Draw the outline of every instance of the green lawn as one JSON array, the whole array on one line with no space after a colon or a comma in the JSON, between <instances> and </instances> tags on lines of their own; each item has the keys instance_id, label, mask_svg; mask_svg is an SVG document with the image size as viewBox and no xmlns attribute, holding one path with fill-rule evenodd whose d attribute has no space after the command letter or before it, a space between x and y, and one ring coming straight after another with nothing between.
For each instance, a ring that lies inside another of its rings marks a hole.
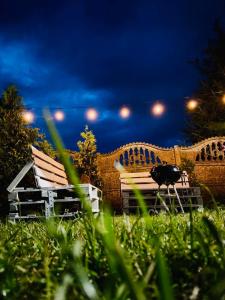
<instances>
[{"instance_id":1,"label":"green lawn","mask_svg":"<svg viewBox=\"0 0 225 300\"><path fill-rule=\"evenodd\" d=\"M41 223L34 223L0 224L0 298L11 299L147 299L153 298L170 299L224 299L225 293L225 253L224 249L225 237L225 210L219 210L181 215L164 215L144 217L110 217L107 213L96 220L88 216L76 221L56 221L45 224Z\"/></svg>"}]
</instances>

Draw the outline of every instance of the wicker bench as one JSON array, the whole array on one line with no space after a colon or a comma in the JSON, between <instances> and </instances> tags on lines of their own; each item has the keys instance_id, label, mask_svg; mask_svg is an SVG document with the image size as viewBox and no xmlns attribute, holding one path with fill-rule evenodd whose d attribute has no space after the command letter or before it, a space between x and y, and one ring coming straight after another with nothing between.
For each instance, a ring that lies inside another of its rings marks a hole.
<instances>
[{"instance_id":1,"label":"wicker bench","mask_svg":"<svg viewBox=\"0 0 225 300\"><path fill-rule=\"evenodd\" d=\"M156 182L151 178L149 172L140 172L136 173L120 173L121 192L123 207L123 211L126 213L132 212L136 212L139 208L138 202L136 198L133 190L134 186L140 190L144 198L146 205L149 210L164 210L165 207L157 196L158 190L158 186ZM181 179L175 184L175 186L179 195L184 211L187 211L190 207L199 209L200 211L203 207L203 203L199 187L190 187L187 173L183 172ZM173 207L179 211L180 210L180 206L177 200L176 194L172 192L168 193L167 187L162 185L160 189L160 195L164 201L168 206L170 205L172 200Z\"/></svg>"},{"instance_id":2,"label":"wicker bench","mask_svg":"<svg viewBox=\"0 0 225 300\"><path fill-rule=\"evenodd\" d=\"M63 165L56 161L34 147L31 147L32 155L32 160L27 163L8 187L7 189L9 193L8 197L10 208L9 219L14 220L21 219L25 219L48 218L54 216L62 217L66 218L73 217L82 209L82 204L78 195L75 194L73 186L69 184ZM90 184L79 184L80 187L90 202L93 213L98 213L100 210L99 205L102 198L102 192L96 187ZM28 176L30 172L29 180L31 177L33 182L33 187L18 187L18 185L23 183L25 176Z\"/></svg>"}]
</instances>

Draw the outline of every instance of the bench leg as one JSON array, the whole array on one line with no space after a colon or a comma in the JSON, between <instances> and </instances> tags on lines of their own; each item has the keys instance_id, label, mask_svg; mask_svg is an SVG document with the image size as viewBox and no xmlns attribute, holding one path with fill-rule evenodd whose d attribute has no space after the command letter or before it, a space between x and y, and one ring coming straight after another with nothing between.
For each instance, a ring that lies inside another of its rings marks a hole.
<instances>
[{"instance_id":1,"label":"bench leg","mask_svg":"<svg viewBox=\"0 0 225 300\"><path fill-rule=\"evenodd\" d=\"M19 212L18 205L17 205L19 200L18 193L16 192L12 192L8 195L9 207L9 219L15 222L15 218L18 217L19 217Z\"/></svg>"},{"instance_id":2,"label":"bench leg","mask_svg":"<svg viewBox=\"0 0 225 300\"><path fill-rule=\"evenodd\" d=\"M202 199L200 187L196 187L194 191L197 197L197 202L199 206L198 209L198 211L202 212L204 210L203 205L203 199Z\"/></svg>"},{"instance_id":3,"label":"bench leg","mask_svg":"<svg viewBox=\"0 0 225 300\"><path fill-rule=\"evenodd\" d=\"M52 191L48 191L48 198L45 202L45 217L47 218L51 217L55 215L54 210L54 197L58 196L56 195L58 194Z\"/></svg>"},{"instance_id":4,"label":"bench leg","mask_svg":"<svg viewBox=\"0 0 225 300\"><path fill-rule=\"evenodd\" d=\"M184 215L184 211L180 198L176 188L175 185L173 187L178 201L182 212Z\"/></svg>"},{"instance_id":5,"label":"bench leg","mask_svg":"<svg viewBox=\"0 0 225 300\"><path fill-rule=\"evenodd\" d=\"M122 195L123 207L123 211L124 213L129 214L129 193L127 192L123 192Z\"/></svg>"}]
</instances>

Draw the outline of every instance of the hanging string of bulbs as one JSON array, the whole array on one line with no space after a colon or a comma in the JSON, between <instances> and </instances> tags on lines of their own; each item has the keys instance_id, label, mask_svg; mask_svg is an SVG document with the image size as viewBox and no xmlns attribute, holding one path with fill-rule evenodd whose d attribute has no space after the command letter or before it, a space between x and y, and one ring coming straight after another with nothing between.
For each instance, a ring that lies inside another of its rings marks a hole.
<instances>
[{"instance_id":1,"label":"hanging string of bulbs","mask_svg":"<svg viewBox=\"0 0 225 300\"><path fill-rule=\"evenodd\" d=\"M150 109L150 113L155 117L161 117L166 111L166 107L164 103L160 101L154 102ZM85 119L88 121L92 122L97 121L99 117L99 113L97 109L90 107L89 108L85 107L86 108L85 113ZM52 117L55 121L60 122L64 121L64 120L66 116L66 112L65 114L66 109L62 109L58 108L59 109L55 109L54 114L53 112ZM23 113L23 118L26 123L30 124L34 122L36 118L35 113L31 110L25 110ZM119 110L119 115L121 119L128 119L131 115L132 112L129 106L123 105ZM201 102L197 99L188 99L186 102L186 107L189 111L193 111L196 110L200 103ZM224 105L225 103L225 94L222 98L222 101ZM77 109L81 107L73 107ZM70 108L70 110L73 109L73 108Z\"/></svg>"}]
</instances>

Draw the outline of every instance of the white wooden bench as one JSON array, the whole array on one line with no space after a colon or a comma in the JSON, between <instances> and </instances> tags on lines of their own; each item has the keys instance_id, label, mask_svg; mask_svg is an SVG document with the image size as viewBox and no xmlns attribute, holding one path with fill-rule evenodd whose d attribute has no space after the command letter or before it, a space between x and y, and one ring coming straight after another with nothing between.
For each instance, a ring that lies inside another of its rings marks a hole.
<instances>
[{"instance_id":1,"label":"white wooden bench","mask_svg":"<svg viewBox=\"0 0 225 300\"><path fill-rule=\"evenodd\" d=\"M133 190L134 186L141 191L148 209L158 210L165 209L165 207L157 197L158 189L158 185L151 177L149 172L140 172L136 173L120 173L121 192L123 207L123 211L127 213L137 211L139 208L138 202L136 198ZM181 201L184 210L190 209L190 205L194 208L203 209L203 204L202 199L199 187L190 187L187 173L184 171L181 178L175 185ZM166 204L170 204L172 198L173 206L179 211L180 206L177 200L176 194L172 193L168 194L167 186L163 185L160 188L160 195Z\"/></svg>"},{"instance_id":2,"label":"white wooden bench","mask_svg":"<svg viewBox=\"0 0 225 300\"><path fill-rule=\"evenodd\" d=\"M10 206L9 218L13 220L20 219L33 219L42 217L46 218L54 216L63 217L74 217L81 208L82 210L82 204L79 198L79 195L75 195L74 186L70 185L67 178L64 167L62 164L56 161L34 147L31 147L32 155L32 160L27 163L7 188L9 195L8 197ZM93 213L98 213L100 210L99 204L102 199L102 192L96 187L90 184L79 184L79 186L88 200L90 201L91 207ZM18 186L30 172L34 180L34 186L30 187L18 187Z\"/></svg>"}]
</instances>

